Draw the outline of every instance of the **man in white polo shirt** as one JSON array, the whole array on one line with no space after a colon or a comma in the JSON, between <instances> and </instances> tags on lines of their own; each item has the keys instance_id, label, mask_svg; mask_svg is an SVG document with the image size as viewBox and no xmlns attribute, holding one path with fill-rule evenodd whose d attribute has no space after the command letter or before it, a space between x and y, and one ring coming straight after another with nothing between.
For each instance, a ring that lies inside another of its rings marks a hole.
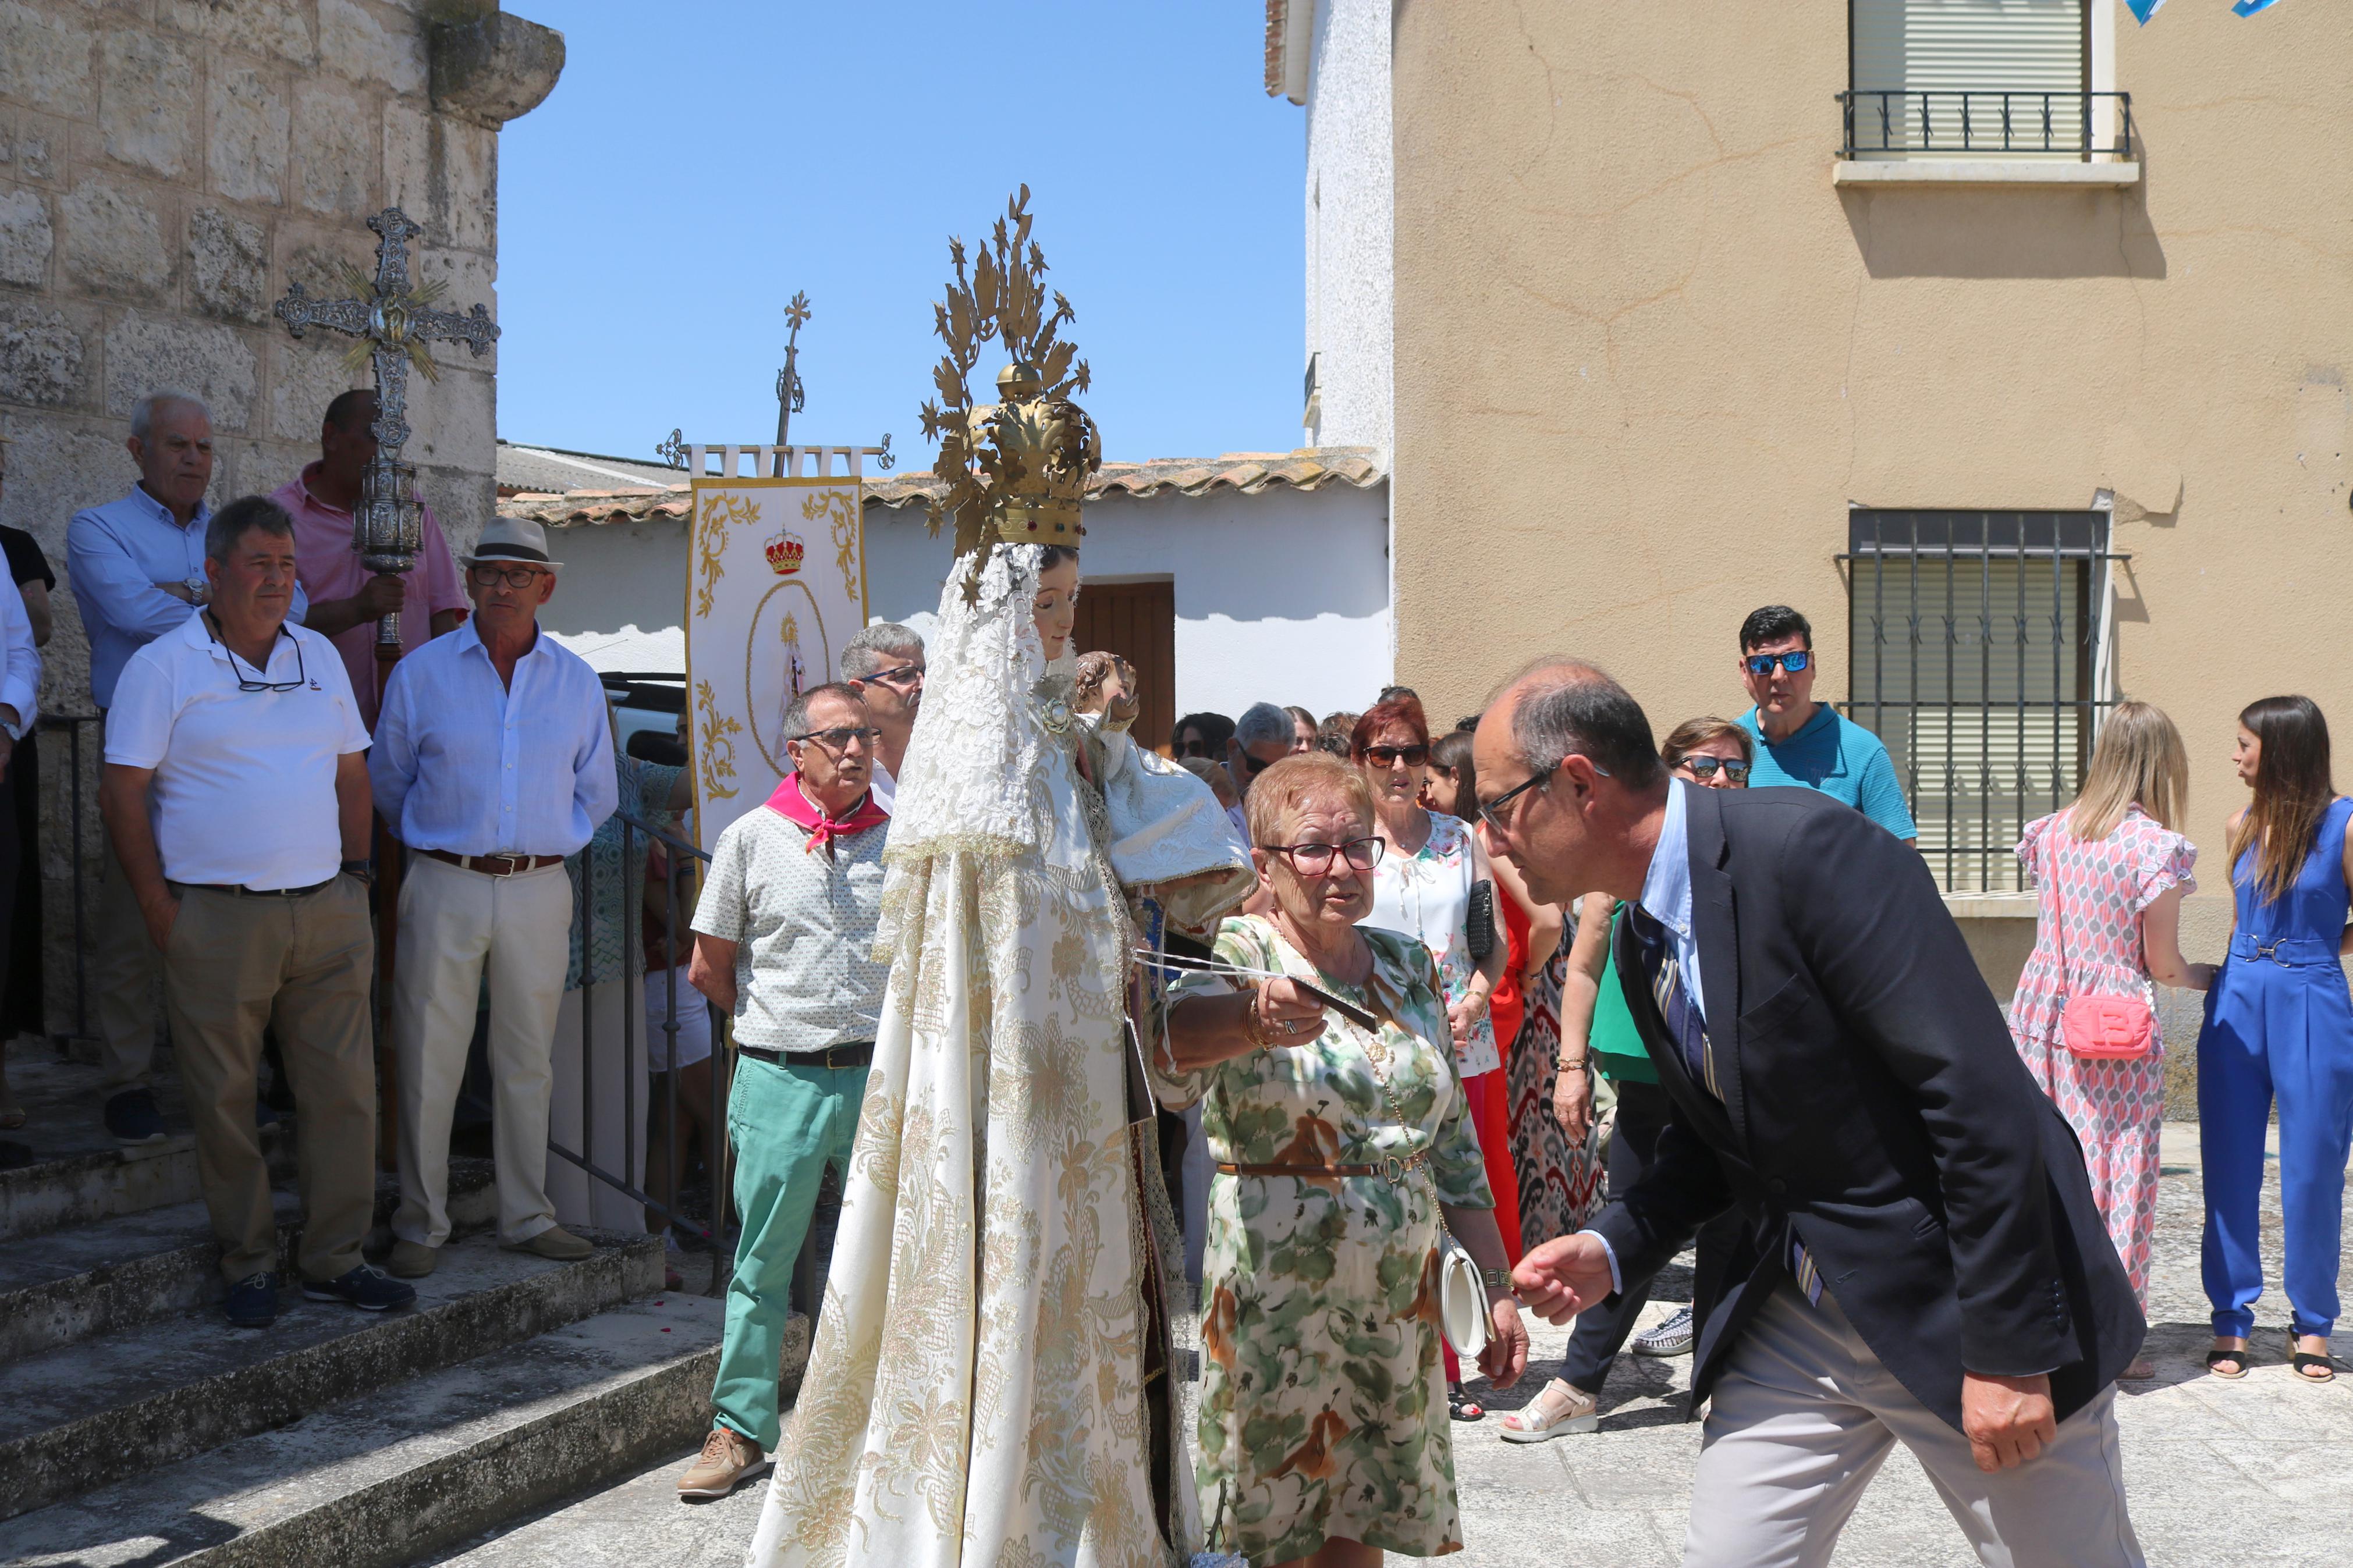
<instances>
[{"instance_id":1,"label":"man in white polo shirt","mask_svg":"<svg viewBox=\"0 0 2353 1568\"><path fill-rule=\"evenodd\" d=\"M619 801L604 688L591 667L540 631L535 612L554 594L557 569L538 523L498 518L462 560L475 616L394 666L368 763L377 805L409 854L403 877L392 1012L398 1061L400 1205L391 1224L396 1241L386 1267L405 1279L431 1273L450 1227L446 1204L448 1135L486 972L490 994L489 1055L494 1100L493 1146L501 1245L563 1261L588 1258L593 1245L559 1226L546 1186L553 1044L565 990L574 909L565 858L583 848Z\"/></svg>"},{"instance_id":2,"label":"man in white polo shirt","mask_svg":"<svg viewBox=\"0 0 2353 1568\"><path fill-rule=\"evenodd\" d=\"M364 755L368 742L341 659L327 640L286 620L297 581L292 524L284 509L259 496L241 499L209 518L205 541L209 604L128 656L109 709L101 813L152 942L164 955L167 1013L197 1147L199 1179L230 1284L224 1309L237 1326L266 1327L278 1311L277 1226L252 1110L264 1022L272 1023L301 1109L297 1128L304 1218L299 1260L306 1296L378 1311L413 1300L415 1290L363 1264L360 1250L374 1216L376 1101L367 1005L375 948L367 908L372 799Z\"/></svg>"}]
</instances>

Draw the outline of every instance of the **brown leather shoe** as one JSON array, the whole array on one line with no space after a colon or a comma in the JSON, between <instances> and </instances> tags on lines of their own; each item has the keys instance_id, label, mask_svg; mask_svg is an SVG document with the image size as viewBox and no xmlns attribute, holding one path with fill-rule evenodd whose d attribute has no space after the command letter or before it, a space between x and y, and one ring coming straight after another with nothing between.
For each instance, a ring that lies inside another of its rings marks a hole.
<instances>
[{"instance_id":1,"label":"brown leather shoe","mask_svg":"<svg viewBox=\"0 0 2353 1568\"><path fill-rule=\"evenodd\" d=\"M558 1226L552 1226L523 1241L509 1246L506 1249L524 1252L558 1261L578 1261L591 1257L595 1251L594 1244Z\"/></svg>"},{"instance_id":2,"label":"brown leather shoe","mask_svg":"<svg viewBox=\"0 0 2353 1568\"><path fill-rule=\"evenodd\" d=\"M385 1259L385 1268L389 1274L400 1279L419 1279L432 1274L438 1266L438 1249L427 1245L403 1239L397 1241Z\"/></svg>"},{"instance_id":3,"label":"brown leather shoe","mask_svg":"<svg viewBox=\"0 0 2353 1568\"><path fill-rule=\"evenodd\" d=\"M724 1426L713 1426L696 1460L677 1482L677 1491L682 1499L713 1499L726 1497L742 1482L766 1474L772 1465L757 1446Z\"/></svg>"}]
</instances>

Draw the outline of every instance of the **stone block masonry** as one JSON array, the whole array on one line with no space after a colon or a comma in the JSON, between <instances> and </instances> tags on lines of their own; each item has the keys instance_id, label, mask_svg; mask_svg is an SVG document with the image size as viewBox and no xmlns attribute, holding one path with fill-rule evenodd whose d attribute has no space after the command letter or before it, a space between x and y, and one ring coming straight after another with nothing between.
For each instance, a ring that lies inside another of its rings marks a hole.
<instances>
[{"instance_id":1,"label":"stone block masonry","mask_svg":"<svg viewBox=\"0 0 2353 1568\"><path fill-rule=\"evenodd\" d=\"M217 450L213 503L277 488L316 456L317 422L328 398L368 378L343 368L347 341L322 332L297 344L269 313L293 279L332 299L347 292L338 262L374 271L368 213L396 204L425 227L414 262L419 280L446 280L459 306L495 302L498 128L550 91L564 62L561 36L480 0L164 0L100 7L80 0L0 0L0 436L10 439L0 521L32 533L62 576L66 525L77 509L121 495L137 476L122 446L130 407L148 390L192 390L211 403ZM454 548L467 548L495 509L495 354L441 358L438 384L411 382L412 461ZM75 1022L65 736L56 736L44 765L49 1028L69 1033ZM61 581L40 703L46 715L91 714L86 644L70 592ZM94 797L83 795L86 848L96 845ZM85 735L84 785L95 780L95 730Z\"/></svg>"}]
</instances>

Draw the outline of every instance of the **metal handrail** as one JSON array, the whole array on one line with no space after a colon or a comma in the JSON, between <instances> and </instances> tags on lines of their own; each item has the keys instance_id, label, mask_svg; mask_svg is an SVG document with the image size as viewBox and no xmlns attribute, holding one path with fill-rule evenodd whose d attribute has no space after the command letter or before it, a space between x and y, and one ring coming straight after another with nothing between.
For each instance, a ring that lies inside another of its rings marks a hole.
<instances>
[{"instance_id":1,"label":"metal handrail","mask_svg":"<svg viewBox=\"0 0 2353 1568\"><path fill-rule=\"evenodd\" d=\"M657 1201L628 1181L549 1137L548 1151L622 1195L661 1214L667 1226L681 1226L708 1243L712 1261L708 1295L723 1295L733 1262L723 1242L732 1190L732 1152L724 1112L729 1075L719 1070L726 1054L723 1020L698 994L693 1000L712 1011L712 1042L710 1114L705 1142L711 1174L711 1221L701 1225L678 1211L681 1142L673 1131L666 1141L670 1202ZM625 884L622 895L622 1015L623 1170L636 1168L638 1125L634 1064L638 1061L638 1026L643 1011L640 943L630 942L638 889ZM588 996L595 933L596 877L594 859L585 846L580 858L581 894L575 918L581 942L581 1122L590 1142L595 1142L595 1020ZM622 824L620 861L626 881L638 834L671 850L665 883L665 944L674 951L681 931L679 886L687 872L681 855L708 865L712 857L697 846L620 807L614 815ZM662 1031L668 1038L670 1069L663 1075L672 1129L678 1089L677 1040L681 1001L673 964L669 966Z\"/></svg>"},{"instance_id":2,"label":"metal handrail","mask_svg":"<svg viewBox=\"0 0 2353 1568\"><path fill-rule=\"evenodd\" d=\"M2130 94L2120 90L2069 91L1989 87L1912 89L1851 89L1834 95L1841 109L1843 138L1838 155L1843 159L1884 153L1942 153L1978 156L2074 154L2087 162L2094 153L2129 159L2134 142ZM2117 110L2115 142L2104 145L2094 140L2094 106L2101 100L2111 100ZM1867 140L1875 122L1878 140Z\"/></svg>"}]
</instances>

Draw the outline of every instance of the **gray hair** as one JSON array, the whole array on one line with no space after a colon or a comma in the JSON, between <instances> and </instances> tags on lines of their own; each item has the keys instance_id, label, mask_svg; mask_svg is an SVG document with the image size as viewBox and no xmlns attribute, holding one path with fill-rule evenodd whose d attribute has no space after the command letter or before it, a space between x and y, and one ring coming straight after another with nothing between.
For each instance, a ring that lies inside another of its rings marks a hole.
<instances>
[{"instance_id":1,"label":"gray hair","mask_svg":"<svg viewBox=\"0 0 2353 1568\"><path fill-rule=\"evenodd\" d=\"M826 696L837 697L863 705L864 698L855 689L839 682L827 682L806 689L792 700L783 712L781 733L788 741L805 734L809 729L809 709L816 699Z\"/></svg>"},{"instance_id":2,"label":"gray hair","mask_svg":"<svg viewBox=\"0 0 2353 1568\"><path fill-rule=\"evenodd\" d=\"M292 537L293 522L286 510L268 496L251 495L237 499L209 516L206 533L206 555L208 560L226 563L245 534L257 530L275 536Z\"/></svg>"},{"instance_id":3,"label":"gray hair","mask_svg":"<svg viewBox=\"0 0 2353 1568\"><path fill-rule=\"evenodd\" d=\"M1284 708L1262 701L1254 704L1242 713L1235 725L1234 739L1246 748L1255 743L1272 742L1282 744L1287 751L1294 738L1293 719Z\"/></svg>"},{"instance_id":4,"label":"gray hair","mask_svg":"<svg viewBox=\"0 0 2353 1568\"><path fill-rule=\"evenodd\" d=\"M209 409L203 400L191 394L169 389L153 392L140 399L133 406L130 420L130 436L143 441L149 437L156 413L175 405L185 405L193 407L209 422Z\"/></svg>"},{"instance_id":5,"label":"gray hair","mask_svg":"<svg viewBox=\"0 0 2353 1568\"><path fill-rule=\"evenodd\" d=\"M911 628L899 623L878 622L857 632L845 645L839 659L839 674L841 680L862 680L873 675L880 667L880 655L920 659L925 652L922 637Z\"/></svg>"},{"instance_id":6,"label":"gray hair","mask_svg":"<svg viewBox=\"0 0 2353 1568\"><path fill-rule=\"evenodd\" d=\"M1525 668L1505 685L1523 689L1511 715L1511 737L1519 761L1534 773L1545 773L1570 754L1583 755L1626 789L1641 791L1657 784L1665 773L1645 712L1626 689L1596 666L1571 658L1549 655Z\"/></svg>"}]
</instances>

